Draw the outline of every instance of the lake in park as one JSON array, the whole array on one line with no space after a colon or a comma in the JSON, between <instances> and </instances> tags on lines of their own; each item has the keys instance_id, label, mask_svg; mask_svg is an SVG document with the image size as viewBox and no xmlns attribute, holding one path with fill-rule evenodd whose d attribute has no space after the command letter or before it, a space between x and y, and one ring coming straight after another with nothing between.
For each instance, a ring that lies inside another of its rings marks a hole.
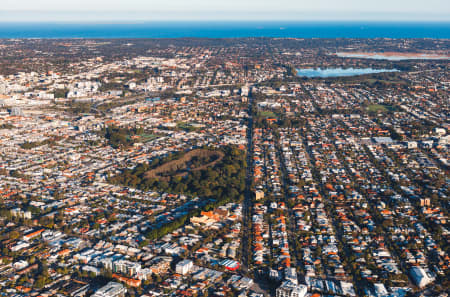
<instances>
[{"instance_id":1,"label":"lake in park","mask_svg":"<svg viewBox=\"0 0 450 297\"><path fill-rule=\"evenodd\" d=\"M336 77L355 76L369 74L389 72L400 72L396 69L384 69L362 68L327 68L323 69L319 68L313 69L315 68L304 68L302 69L297 69L297 76L304 77L314 78L319 77L323 78L332 77Z\"/></svg>"}]
</instances>

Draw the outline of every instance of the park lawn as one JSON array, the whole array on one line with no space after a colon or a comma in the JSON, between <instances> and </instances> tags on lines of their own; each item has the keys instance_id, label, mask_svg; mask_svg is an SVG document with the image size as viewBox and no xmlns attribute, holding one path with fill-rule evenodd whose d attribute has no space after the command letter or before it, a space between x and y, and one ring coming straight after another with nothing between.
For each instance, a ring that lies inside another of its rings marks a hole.
<instances>
[{"instance_id":1,"label":"park lawn","mask_svg":"<svg viewBox=\"0 0 450 297\"><path fill-rule=\"evenodd\" d=\"M143 142L148 142L153 140L161 136L154 134L143 134L141 135L140 135Z\"/></svg>"},{"instance_id":2,"label":"park lawn","mask_svg":"<svg viewBox=\"0 0 450 297\"><path fill-rule=\"evenodd\" d=\"M198 128L193 126L189 123L183 122L178 122L177 124L177 128L180 129L184 130L185 131L190 132L198 130Z\"/></svg>"},{"instance_id":3,"label":"park lawn","mask_svg":"<svg viewBox=\"0 0 450 297\"><path fill-rule=\"evenodd\" d=\"M367 109L368 111L374 113L386 113L386 112L395 110L395 107L389 105L377 104L372 104L367 107Z\"/></svg>"},{"instance_id":4,"label":"park lawn","mask_svg":"<svg viewBox=\"0 0 450 297\"><path fill-rule=\"evenodd\" d=\"M258 114L259 117L266 118L276 118L276 116L274 112L270 111L260 111Z\"/></svg>"}]
</instances>

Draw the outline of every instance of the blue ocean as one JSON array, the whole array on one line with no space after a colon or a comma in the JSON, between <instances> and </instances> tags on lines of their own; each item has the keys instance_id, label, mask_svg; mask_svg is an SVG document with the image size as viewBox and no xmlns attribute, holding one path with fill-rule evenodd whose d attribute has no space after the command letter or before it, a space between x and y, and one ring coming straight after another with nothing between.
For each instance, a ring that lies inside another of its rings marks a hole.
<instances>
[{"instance_id":1,"label":"blue ocean","mask_svg":"<svg viewBox=\"0 0 450 297\"><path fill-rule=\"evenodd\" d=\"M446 39L450 38L450 22L409 23L405 22L281 22L208 22L151 22L129 23L0 23L0 38L185 38L189 37L206 38L238 38L242 37L315 38L435 38Z\"/></svg>"}]
</instances>

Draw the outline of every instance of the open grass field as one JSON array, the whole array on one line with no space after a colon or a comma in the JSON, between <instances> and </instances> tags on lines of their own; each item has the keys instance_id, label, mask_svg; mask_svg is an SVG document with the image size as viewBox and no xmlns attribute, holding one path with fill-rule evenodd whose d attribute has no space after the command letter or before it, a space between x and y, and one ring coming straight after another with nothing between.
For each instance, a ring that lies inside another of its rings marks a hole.
<instances>
[{"instance_id":1,"label":"open grass field","mask_svg":"<svg viewBox=\"0 0 450 297\"><path fill-rule=\"evenodd\" d=\"M258 111L258 116L264 118L276 118L276 114L274 112L270 111L260 111L259 113Z\"/></svg>"},{"instance_id":2,"label":"open grass field","mask_svg":"<svg viewBox=\"0 0 450 297\"><path fill-rule=\"evenodd\" d=\"M186 176L188 173L188 171L197 171L202 170L214 165L222 160L224 156L224 153L220 151L209 150L205 149L195 149L185 154L181 157L175 160L170 161L155 168L145 173L145 178L151 178L170 179L171 176ZM195 163L191 162L195 160Z\"/></svg>"},{"instance_id":3,"label":"open grass field","mask_svg":"<svg viewBox=\"0 0 450 297\"><path fill-rule=\"evenodd\" d=\"M391 111L395 111L396 108L394 106L381 104L372 104L367 107L368 112L375 113L385 113Z\"/></svg>"}]
</instances>

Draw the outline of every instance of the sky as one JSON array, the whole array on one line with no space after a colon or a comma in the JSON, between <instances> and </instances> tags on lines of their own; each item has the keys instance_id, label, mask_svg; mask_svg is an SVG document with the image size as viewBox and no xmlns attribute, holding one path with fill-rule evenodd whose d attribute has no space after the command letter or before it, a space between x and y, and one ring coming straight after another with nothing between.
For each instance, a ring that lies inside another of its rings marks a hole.
<instances>
[{"instance_id":1,"label":"sky","mask_svg":"<svg viewBox=\"0 0 450 297\"><path fill-rule=\"evenodd\" d=\"M1 0L0 15L0 20L4 22L45 21L65 21L69 22L84 21L114 22L119 21L158 21L191 20L196 21L215 20L219 21L228 20L257 20L322 21L326 20L359 21L443 21L450 22L450 0L444 0L283 0Z\"/></svg>"}]
</instances>

